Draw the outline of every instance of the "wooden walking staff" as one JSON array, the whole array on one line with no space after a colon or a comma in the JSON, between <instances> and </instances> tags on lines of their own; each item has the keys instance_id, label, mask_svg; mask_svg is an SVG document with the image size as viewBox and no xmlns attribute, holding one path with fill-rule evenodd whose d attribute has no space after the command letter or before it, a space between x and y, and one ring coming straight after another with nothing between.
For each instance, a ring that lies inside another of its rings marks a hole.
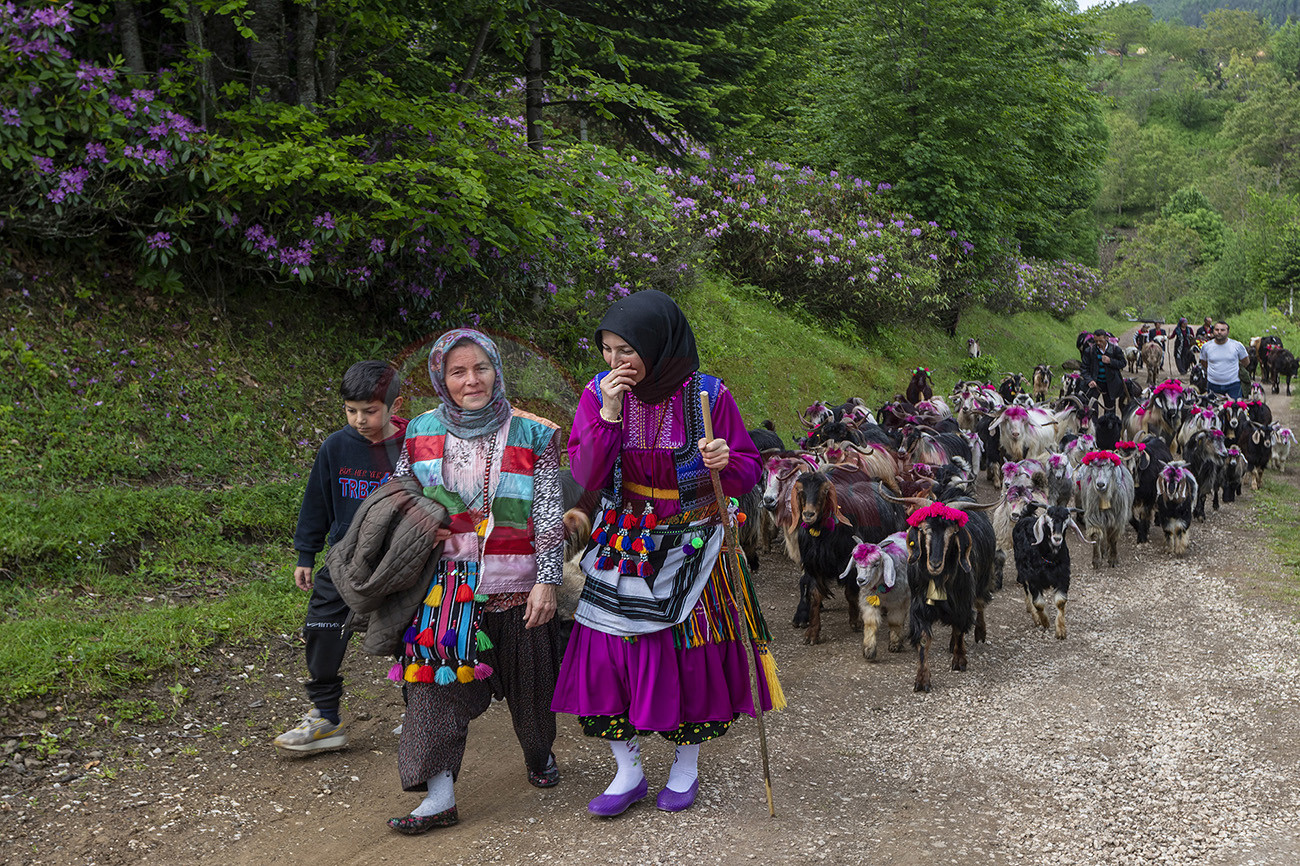
<instances>
[{"instance_id":1,"label":"wooden walking staff","mask_svg":"<svg viewBox=\"0 0 1300 866\"><path fill-rule=\"evenodd\" d=\"M742 577L736 528L732 521L728 505L729 501L724 492L718 470L710 470L711 479L732 560L729 564L724 557L724 565L731 574L731 594L738 604L742 604L743 590L740 584ZM763 776L770 817L775 817L770 773L769 760L757 666L755 660L755 669L751 678L751 694L754 700L758 727ZM714 438L709 397L706 391L699 393L707 442Z\"/></svg>"}]
</instances>

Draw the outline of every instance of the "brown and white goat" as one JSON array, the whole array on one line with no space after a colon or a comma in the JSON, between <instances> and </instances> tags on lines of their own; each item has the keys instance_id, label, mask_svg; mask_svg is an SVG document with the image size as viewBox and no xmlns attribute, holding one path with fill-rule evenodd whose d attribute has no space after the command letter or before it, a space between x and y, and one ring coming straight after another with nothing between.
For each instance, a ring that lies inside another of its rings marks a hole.
<instances>
[{"instance_id":1,"label":"brown and white goat","mask_svg":"<svg viewBox=\"0 0 1300 866\"><path fill-rule=\"evenodd\" d=\"M1155 342L1148 342L1143 348L1141 354L1142 365L1147 371L1147 386L1153 386L1160 375L1164 359L1164 351L1162 346Z\"/></svg>"},{"instance_id":2,"label":"brown and white goat","mask_svg":"<svg viewBox=\"0 0 1300 866\"><path fill-rule=\"evenodd\" d=\"M1032 377L1032 388L1031 392L1034 400L1044 403L1047 399L1047 392L1051 384L1053 378L1053 374L1049 365L1045 364L1039 364L1034 369Z\"/></svg>"}]
</instances>

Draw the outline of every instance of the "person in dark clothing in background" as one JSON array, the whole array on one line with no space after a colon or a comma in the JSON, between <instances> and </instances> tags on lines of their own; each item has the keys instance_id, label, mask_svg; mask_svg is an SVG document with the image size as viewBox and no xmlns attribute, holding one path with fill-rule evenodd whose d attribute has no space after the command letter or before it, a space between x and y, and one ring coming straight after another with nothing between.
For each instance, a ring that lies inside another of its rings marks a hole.
<instances>
[{"instance_id":1,"label":"person in dark clothing in background","mask_svg":"<svg viewBox=\"0 0 1300 866\"><path fill-rule=\"evenodd\" d=\"M1180 318L1173 333L1174 347L1174 360L1180 376L1185 375L1194 361L1193 350L1196 346L1195 333L1185 318Z\"/></svg>"},{"instance_id":2,"label":"person in dark clothing in background","mask_svg":"<svg viewBox=\"0 0 1300 866\"><path fill-rule=\"evenodd\" d=\"M1110 335L1103 329L1099 329L1094 332L1093 343L1085 350L1082 374L1088 382L1089 397L1100 398L1107 409L1113 409L1124 390L1123 373L1126 367L1126 361L1117 343L1112 343Z\"/></svg>"},{"instance_id":3,"label":"person in dark clothing in background","mask_svg":"<svg viewBox=\"0 0 1300 866\"><path fill-rule=\"evenodd\" d=\"M327 751L344 747L348 738L339 714L343 683L339 671L349 641L343 630L349 611L330 578L327 567L314 571L315 558L326 546L342 539L367 495L391 476L402 450L407 422L393 414L401 408L400 378L392 367L382 361L362 361L347 369L340 389L348 424L328 437L318 451L305 489L294 538L298 559L293 578L298 588L311 593L304 628L306 664L310 675L305 688L313 707L298 724L273 740L276 747L291 752Z\"/></svg>"}]
</instances>

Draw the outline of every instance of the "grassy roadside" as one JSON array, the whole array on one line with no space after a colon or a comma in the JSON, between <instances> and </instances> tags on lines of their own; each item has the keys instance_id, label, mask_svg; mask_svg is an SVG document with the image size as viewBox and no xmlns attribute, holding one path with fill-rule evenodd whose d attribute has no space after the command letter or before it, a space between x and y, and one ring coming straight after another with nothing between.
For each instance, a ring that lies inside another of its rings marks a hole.
<instances>
[{"instance_id":1,"label":"grassy roadside","mask_svg":"<svg viewBox=\"0 0 1300 866\"><path fill-rule=\"evenodd\" d=\"M1293 453L1288 462L1287 474L1283 476L1271 470L1265 474L1263 484L1255 499L1260 522L1268 535L1270 547L1280 560L1282 569L1275 579L1266 582L1270 592L1280 599L1300 608L1300 535L1296 531L1296 514L1300 512L1300 480L1297 476L1300 455ZM1300 389L1294 389L1290 407L1293 413L1300 409ZM1283 334L1284 344L1288 335Z\"/></svg>"},{"instance_id":2,"label":"grassy roadside","mask_svg":"<svg viewBox=\"0 0 1300 866\"><path fill-rule=\"evenodd\" d=\"M0 605L8 625L0 639L0 705L45 694L101 696L175 668L201 665L205 651L220 641L256 641L297 630L307 598L291 586L291 539L303 480L319 442L343 423L334 389L345 367L368 356L398 360L407 378L408 416L433 407L419 344L362 312L287 294L215 307L190 297L87 298L34 288L0 297L0 507L9 519L0 523ZM982 341L988 371L1020 370L1070 357L1079 329L1125 327L1098 314L1060 323L1045 315L998 316L979 309L966 314L954 339L931 327L878 325L865 337L792 314L758 291L713 280L681 299L700 340L704 368L727 379L750 423L771 417L785 436L794 431L794 413L818 398L838 401L857 394L875 405L902 389L913 366L930 366L942 391L968 372L966 337ZM594 354L586 370L566 370L524 346L506 359L513 393L559 407L576 400L575 386L600 363Z\"/></svg>"}]
</instances>

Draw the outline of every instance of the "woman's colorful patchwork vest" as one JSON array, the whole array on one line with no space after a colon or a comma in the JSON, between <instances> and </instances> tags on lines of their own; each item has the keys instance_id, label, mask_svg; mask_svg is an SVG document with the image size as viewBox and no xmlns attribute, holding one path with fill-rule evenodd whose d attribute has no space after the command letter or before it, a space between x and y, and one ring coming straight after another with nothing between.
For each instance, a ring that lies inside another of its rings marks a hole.
<instances>
[{"instance_id":1,"label":"woman's colorful patchwork vest","mask_svg":"<svg viewBox=\"0 0 1300 866\"><path fill-rule=\"evenodd\" d=\"M493 527L487 538L481 574L486 577L508 573L523 590L531 589L536 577L536 566L532 504L534 496L534 467L558 428L550 422L515 408L510 421L504 452L493 457L500 462L499 480L492 502ZM425 495L443 504L449 512L452 535L446 544L444 558L460 560L476 559L478 538L474 520L461 496L443 486L442 462L447 432L445 425L430 412L422 414L409 423L405 444L413 473L424 488Z\"/></svg>"}]
</instances>

